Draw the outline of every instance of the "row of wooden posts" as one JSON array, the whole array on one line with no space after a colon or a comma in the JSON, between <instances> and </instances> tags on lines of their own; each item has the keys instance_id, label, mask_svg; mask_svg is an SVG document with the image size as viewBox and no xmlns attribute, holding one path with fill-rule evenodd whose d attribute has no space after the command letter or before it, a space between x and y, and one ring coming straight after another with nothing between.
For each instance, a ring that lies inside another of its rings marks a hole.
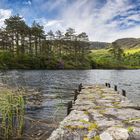
<instances>
[{"instance_id":1,"label":"row of wooden posts","mask_svg":"<svg viewBox=\"0 0 140 140\"><path fill-rule=\"evenodd\" d=\"M74 102L77 100L77 96L79 95L81 91L83 86L82 87L82 83L80 83L78 87L79 88L75 90L74 97ZM69 101L67 107L67 115L69 115L72 109L72 104L73 102L71 101ZM111 88L111 84L109 83L105 83L105 85L106 87ZM126 91L124 90L122 90L122 95L126 97ZM117 91L119 90L118 89L117 85L114 85L114 90ZM118 92L118 93L119 93L120 92Z\"/></svg>"},{"instance_id":2,"label":"row of wooden posts","mask_svg":"<svg viewBox=\"0 0 140 140\"><path fill-rule=\"evenodd\" d=\"M74 101L78 100L77 99L77 97L80 93L80 90L81 92L83 85L82 87L82 83L80 83L78 87L79 88L75 90L74 97ZM68 102L67 111L67 115L69 115L70 111L71 113L72 107L72 101L70 101Z\"/></svg>"},{"instance_id":3,"label":"row of wooden posts","mask_svg":"<svg viewBox=\"0 0 140 140\"><path fill-rule=\"evenodd\" d=\"M122 89L122 95L126 97L126 91ZM106 87L107 87L111 88L111 84L109 83L105 83ZM118 91L117 85L114 85L114 90L117 91Z\"/></svg>"}]
</instances>

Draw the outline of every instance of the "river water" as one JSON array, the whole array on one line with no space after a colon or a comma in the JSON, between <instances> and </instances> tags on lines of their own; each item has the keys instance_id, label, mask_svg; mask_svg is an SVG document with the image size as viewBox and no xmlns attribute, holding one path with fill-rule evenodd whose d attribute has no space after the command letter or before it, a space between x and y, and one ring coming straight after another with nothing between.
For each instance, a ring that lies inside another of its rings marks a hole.
<instances>
[{"instance_id":1,"label":"river water","mask_svg":"<svg viewBox=\"0 0 140 140\"><path fill-rule=\"evenodd\" d=\"M128 98L137 104L140 104L140 70L27 70L12 70L14 71L1 72L0 81L9 85L20 87L20 86L25 87L31 88L37 90L43 94L44 98L41 108L27 112L28 116L32 117L33 118L52 121L56 121L58 122L63 119L66 115L67 109L66 110L67 102L73 99L74 94L73 90L77 88L79 83L83 83L83 85L95 84L95 83L99 84L103 84L107 82L112 84L111 85L115 85L113 84L118 85L119 90L123 89L126 90Z\"/></svg>"}]
</instances>

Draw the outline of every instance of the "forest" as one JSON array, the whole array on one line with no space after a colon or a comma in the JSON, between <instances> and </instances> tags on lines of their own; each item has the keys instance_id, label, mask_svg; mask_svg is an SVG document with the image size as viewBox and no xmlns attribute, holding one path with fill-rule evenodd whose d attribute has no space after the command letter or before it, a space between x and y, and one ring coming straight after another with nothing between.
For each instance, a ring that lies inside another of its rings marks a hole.
<instances>
[{"instance_id":1,"label":"forest","mask_svg":"<svg viewBox=\"0 0 140 140\"><path fill-rule=\"evenodd\" d=\"M90 68L89 59L88 61L87 54L89 51L88 46L89 48L89 42L88 35L84 32L77 34L73 28L68 28L65 33L64 33L59 30L54 33L51 29L47 34L44 30L42 26L38 23L34 21L31 27L28 26L23 19L23 18L18 15L15 15L5 20L5 27L0 29L0 68L3 69L85 69Z\"/></svg>"},{"instance_id":2,"label":"forest","mask_svg":"<svg viewBox=\"0 0 140 140\"><path fill-rule=\"evenodd\" d=\"M127 45L125 49L119 45L124 41L120 39L120 44L115 41L112 43L95 43L95 47L91 49L91 43L89 40L88 35L84 32L77 34L74 28L69 28L64 32L57 30L55 33L51 30L46 33L43 26L38 23L34 21L31 26L31 27L26 24L23 18L18 15L16 15L4 20L5 26L0 29L0 68L5 70L10 69L93 69L97 68L102 69L135 69L140 68L140 52L139 47L135 49L135 48L130 49L129 47L126 51ZM131 43L130 38L126 41Z\"/></svg>"}]
</instances>

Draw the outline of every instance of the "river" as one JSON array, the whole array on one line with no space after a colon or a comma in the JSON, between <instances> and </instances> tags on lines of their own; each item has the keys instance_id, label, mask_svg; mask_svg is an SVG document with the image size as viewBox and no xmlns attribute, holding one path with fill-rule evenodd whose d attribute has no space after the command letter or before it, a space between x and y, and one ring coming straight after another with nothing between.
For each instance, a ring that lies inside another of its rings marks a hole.
<instances>
[{"instance_id":1,"label":"river","mask_svg":"<svg viewBox=\"0 0 140 140\"><path fill-rule=\"evenodd\" d=\"M1 71L0 82L16 87L25 87L29 89L31 88L37 90L43 94L44 98L43 102L42 103L42 108L41 108L27 112L27 115L33 118L37 119L48 120L53 123L53 121L59 122L61 120L66 116L66 111L67 111L66 107L68 101L73 100L74 92L73 92L77 87L79 83L83 83L83 85L87 85L96 83L99 84L103 84L107 82L111 83L112 87L114 84L117 85L119 90L123 89L126 90L127 96L128 98L137 104L139 104L140 102L140 70L14 70L10 71L2 72Z\"/></svg>"}]
</instances>

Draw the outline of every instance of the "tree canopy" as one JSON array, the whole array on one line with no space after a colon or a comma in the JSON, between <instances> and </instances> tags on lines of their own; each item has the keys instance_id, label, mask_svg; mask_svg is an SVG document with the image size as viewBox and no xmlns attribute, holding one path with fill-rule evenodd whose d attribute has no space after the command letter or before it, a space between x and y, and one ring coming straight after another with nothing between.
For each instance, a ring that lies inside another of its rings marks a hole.
<instances>
[{"instance_id":1,"label":"tree canopy","mask_svg":"<svg viewBox=\"0 0 140 140\"><path fill-rule=\"evenodd\" d=\"M44 27L35 21L32 23L31 27L27 25L24 19L18 15L15 15L5 20L5 28L1 29L0 30L0 56L4 60L0 63L5 63L7 66L12 68L15 67L23 68L24 67L31 68L35 67L36 68L58 68L60 63L64 65L63 67L70 68L85 68L85 67L87 60L86 55L88 52L88 48L89 44L88 41L88 36L85 32L78 34L76 33L75 29L71 28L68 28L65 33L59 30L58 29L55 33L51 30L46 33L45 34ZM7 57L8 53L12 58ZM6 60L4 59L9 59L9 62Z\"/></svg>"}]
</instances>

